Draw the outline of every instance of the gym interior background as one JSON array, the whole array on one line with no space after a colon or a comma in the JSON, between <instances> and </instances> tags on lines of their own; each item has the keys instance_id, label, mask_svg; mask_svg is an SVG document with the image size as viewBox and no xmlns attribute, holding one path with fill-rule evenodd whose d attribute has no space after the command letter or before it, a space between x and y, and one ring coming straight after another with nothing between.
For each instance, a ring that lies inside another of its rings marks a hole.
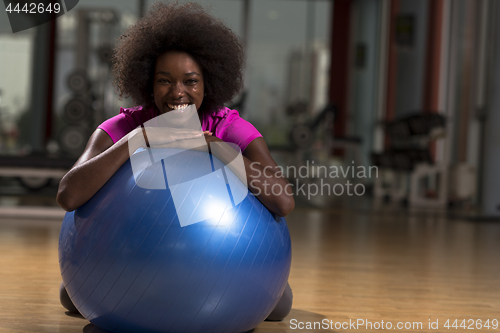
<instances>
[{"instance_id":1,"label":"gym interior background","mask_svg":"<svg viewBox=\"0 0 500 333\"><path fill-rule=\"evenodd\" d=\"M500 250L500 140L497 129L500 125L500 24L500 3L491 0L197 0L241 36L247 55L244 91L230 104L261 131L277 163L282 166L295 191L297 207L288 217L294 253L290 281L295 297L294 310L284 322L262 324L255 331L289 332L295 323L328 320L339 322L359 319L400 322L438 322L441 329L447 320L493 321L498 319L500 288L493 282L500 274L496 251ZM13 34L4 11L0 12L0 242L1 249L0 332L79 332L91 329L84 320L65 315L58 302L57 240L64 211L54 202L58 182L83 150L89 136L100 122L118 113L120 107L133 107L130 100L118 100L110 75L111 48L121 32L136 21L154 1L146 0L81 0L76 8L54 21ZM25 322L23 314L29 310L32 315ZM317 331L342 331L331 327Z\"/></svg>"}]
</instances>

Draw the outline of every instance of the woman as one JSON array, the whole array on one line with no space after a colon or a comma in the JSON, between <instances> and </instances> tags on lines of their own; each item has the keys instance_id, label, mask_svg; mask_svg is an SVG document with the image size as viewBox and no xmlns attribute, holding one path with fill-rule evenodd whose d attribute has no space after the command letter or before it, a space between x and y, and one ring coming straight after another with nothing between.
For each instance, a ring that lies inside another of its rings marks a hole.
<instances>
[{"instance_id":1,"label":"woman","mask_svg":"<svg viewBox=\"0 0 500 333\"><path fill-rule=\"evenodd\" d=\"M61 180L57 197L58 204L67 211L73 211L91 198L129 158L129 152L139 147L133 147L134 138L143 135L142 124L147 121L165 113L184 109L189 105L195 105L208 144L215 142L228 142L238 145L242 151L248 187L268 209L279 216L285 216L294 209L293 195L287 189L288 183L272 158L262 136L251 124L239 117L238 112L224 107L242 88L243 50L237 37L223 23L206 13L199 5L191 3L185 5L157 3L151 7L146 15L122 35L115 49L113 69L117 90L121 97L131 97L138 107L120 110L120 114L102 123L91 136L83 153L71 170ZM148 138L150 146L166 144L179 140L200 137L200 132L186 130L181 132L165 132ZM288 285L281 301L268 319L279 320L288 314L291 307L291 291ZM62 286L61 301L69 310L75 310ZM278 187L282 191L270 191Z\"/></svg>"}]
</instances>

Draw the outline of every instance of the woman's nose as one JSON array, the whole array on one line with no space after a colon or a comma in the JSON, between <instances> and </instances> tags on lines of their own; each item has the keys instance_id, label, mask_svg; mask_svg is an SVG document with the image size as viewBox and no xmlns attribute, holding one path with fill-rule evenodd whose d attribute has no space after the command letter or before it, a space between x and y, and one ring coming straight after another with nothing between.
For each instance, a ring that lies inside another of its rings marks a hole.
<instances>
[{"instance_id":1,"label":"woman's nose","mask_svg":"<svg viewBox=\"0 0 500 333\"><path fill-rule=\"evenodd\" d=\"M172 93L174 96L175 97L180 97L184 96L185 92L184 91L184 87L182 83L178 83L174 84L172 89Z\"/></svg>"}]
</instances>

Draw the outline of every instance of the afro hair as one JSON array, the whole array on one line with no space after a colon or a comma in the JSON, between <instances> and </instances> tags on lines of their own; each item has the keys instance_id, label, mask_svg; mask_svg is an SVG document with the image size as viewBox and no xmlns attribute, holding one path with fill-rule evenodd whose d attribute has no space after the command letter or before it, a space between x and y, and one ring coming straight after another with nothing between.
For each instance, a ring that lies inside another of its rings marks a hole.
<instances>
[{"instance_id":1,"label":"afro hair","mask_svg":"<svg viewBox=\"0 0 500 333\"><path fill-rule=\"evenodd\" d=\"M202 68L204 80L205 96L199 111L205 112L219 108L233 99L243 89L243 77L244 55L243 48L238 37L223 23L209 14L199 5L195 3L180 5L176 2L169 4L158 2L150 7L145 16L132 26L119 38L114 50L112 70L117 91L120 97L130 97L137 105L141 105L146 108L157 108L152 97L153 91L153 79L156 62L159 55L167 51L180 51L188 53L198 64Z\"/></svg>"}]
</instances>

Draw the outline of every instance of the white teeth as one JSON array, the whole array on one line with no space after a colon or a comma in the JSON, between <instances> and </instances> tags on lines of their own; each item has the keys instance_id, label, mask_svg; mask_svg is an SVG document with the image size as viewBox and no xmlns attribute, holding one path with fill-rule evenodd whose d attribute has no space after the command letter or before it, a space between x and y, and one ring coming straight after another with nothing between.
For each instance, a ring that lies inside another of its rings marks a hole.
<instances>
[{"instance_id":1,"label":"white teeth","mask_svg":"<svg viewBox=\"0 0 500 333\"><path fill-rule=\"evenodd\" d=\"M176 105L167 104L169 108L173 109L174 110L182 110L188 107L188 104Z\"/></svg>"}]
</instances>

